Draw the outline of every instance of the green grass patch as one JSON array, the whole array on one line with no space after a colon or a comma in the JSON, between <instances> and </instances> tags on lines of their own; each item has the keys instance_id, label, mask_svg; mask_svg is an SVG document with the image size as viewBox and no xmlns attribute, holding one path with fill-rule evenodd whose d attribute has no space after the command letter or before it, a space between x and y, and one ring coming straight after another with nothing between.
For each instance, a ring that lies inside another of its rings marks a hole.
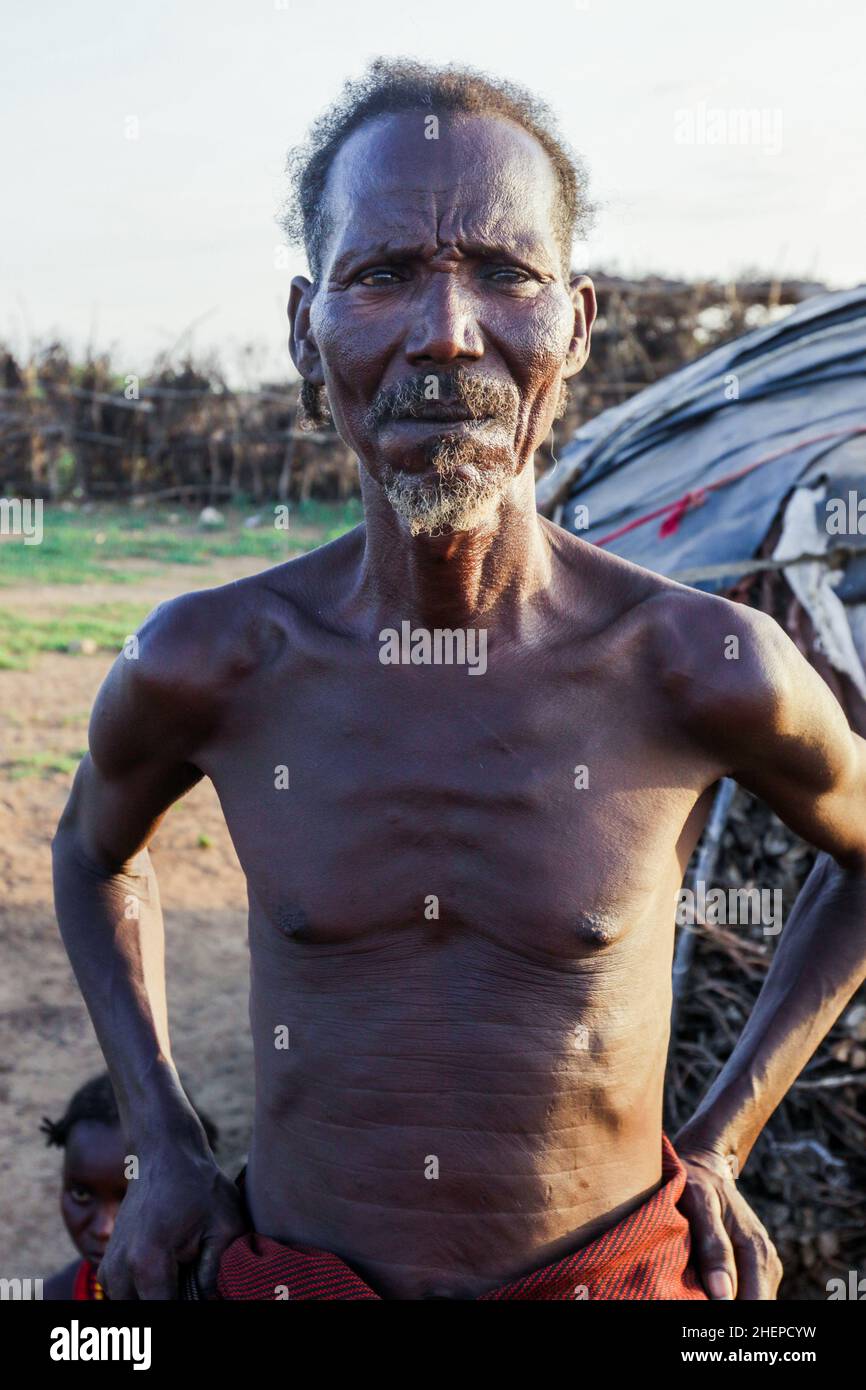
<instances>
[{"instance_id":1,"label":"green grass patch","mask_svg":"<svg viewBox=\"0 0 866 1390\"><path fill-rule=\"evenodd\" d=\"M115 504L71 511L45 505L43 509L43 538L39 545L26 545L19 538L0 543L0 587L21 584L69 584L97 581L121 584L138 582L157 572L156 567L166 564L205 565L212 559L245 556L260 557L264 569L340 536L362 519L360 502L353 499L341 505L313 501L290 507L288 529L275 529L273 504L221 509L226 523L218 529L204 530L197 526L198 511L164 508L136 509ZM255 514L263 518L259 527L247 528L244 521ZM128 561L136 561L137 569L123 568ZM172 514L179 518L174 524L167 519Z\"/></svg>"},{"instance_id":2,"label":"green grass patch","mask_svg":"<svg viewBox=\"0 0 866 1390\"><path fill-rule=\"evenodd\" d=\"M99 649L119 652L126 637L136 631L150 610L146 605L119 602L91 605L73 605L54 614L41 616L20 615L0 607L0 669L28 669L37 653L49 651L66 651L71 644L87 640L94 641Z\"/></svg>"},{"instance_id":3,"label":"green grass patch","mask_svg":"<svg viewBox=\"0 0 866 1390\"><path fill-rule=\"evenodd\" d=\"M14 781L31 776L45 777L55 773L73 775L86 750L82 750L68 755L52 753L41 753L14 760L5 765L9 778Z\"/></svg>"}]
</instances>

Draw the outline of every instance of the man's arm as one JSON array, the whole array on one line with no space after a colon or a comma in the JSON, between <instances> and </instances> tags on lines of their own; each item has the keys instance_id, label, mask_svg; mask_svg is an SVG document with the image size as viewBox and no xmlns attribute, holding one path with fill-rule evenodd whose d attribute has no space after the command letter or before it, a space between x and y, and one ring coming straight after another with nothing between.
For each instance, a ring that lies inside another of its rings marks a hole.
<instances>
[{"instance_id":1,"label":"man's arm","mask_svg":"<svg viewBox=\"0 0 866 1390\"><path fill-rule=\"evenodd\" d=\"M166 1006L163 921L156 879L146 846L169 806L200 780L202 773L189 759L214 727L220 702L201 650L203 607L197 594L159 608L140 629L138 657L119 657L97 697L90 722L89 751L80 765L52 844L56 909L61 934L109 1068L127 1141L139 1164L139 1176L130 1182L99 1276L110 1299L175 1297L178 1265L199 1261L198 1277L206 1291L213 1291L220 1252L244 1227L237 1192L217 1167L200 1123L184 1093L171 1057Z\"/></svg>"},{"instance_id":2,"label":"man's arm","mask_svg":"<svg viewBox=\"0 0 866 1390\"><path fill-rule=\"evenodd\" d=\"M699 669L693 665L686 683L679 679L684 729L718 761L718 768L761 797L791 829L822 851L788 918L758 1000L731 1056L693 1116L676 1137L677 1150L723 1173L740 1173L758 1135L866 975L866 743L851 730L833 694L776 623L765 615L725 603L723 612L715 604L711 622L702 628ZM752 1267L753 1286L761 1271ZM728 1221L729 1238L737 1221Z\"/></svg>"}]
</instances>

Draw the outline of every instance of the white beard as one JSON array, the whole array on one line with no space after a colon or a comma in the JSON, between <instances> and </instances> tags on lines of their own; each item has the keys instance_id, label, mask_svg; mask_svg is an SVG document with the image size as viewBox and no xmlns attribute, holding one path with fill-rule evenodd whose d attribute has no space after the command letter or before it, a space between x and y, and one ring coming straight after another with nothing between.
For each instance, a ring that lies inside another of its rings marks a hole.
<instances>
[{"instance_id":1,"label":"white beard","mask_svg":"<svg viewBox=\"0 0 866 1390\"><path fill-rule=\"evenodd\" d=\"M411 535L434 535L473 530L494 514L513 476L511 468L503 461L482 470L472 463L470 450L459 444L444 440L436 447L435 466L438 477L435 483L406 472L390 472L382 481L384 492L395 513L407 524ZM457 465L470 465L462 475L457 475Z\"/></svg>"},{"instance_id":2,"label":"white beard","mask_svg":"<svg viewBox=\"0 0 866 1390\"><path fill-rule=\"evenodd\" d=\"M502 478L444 479L434 485L405 474L398 474L382 486L394 511L408 526L411 535L437 535L449 532L467 531L476 528L495 511L503 494L507 480Z\"/></svg>"}]
</instances>

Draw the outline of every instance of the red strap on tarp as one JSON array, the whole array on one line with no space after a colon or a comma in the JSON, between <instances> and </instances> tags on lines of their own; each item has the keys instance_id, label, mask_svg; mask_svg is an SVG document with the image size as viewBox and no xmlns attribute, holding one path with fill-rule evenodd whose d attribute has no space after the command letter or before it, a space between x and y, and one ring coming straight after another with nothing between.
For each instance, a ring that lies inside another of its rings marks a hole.
<instances>
[{"instance_id":1,"label":"red strap on tarp","mask_svg":"<svg viewBox=\"0 0 866 1390\"><path fill-rule=\"evenodd\" d=\"M762 465L806 447L835 438L849 437L866 432L866 425L826 432L786 446L765 455L742 468L725 475L714 482L689 491L679 498L634 519L594 542L598 546L604 546L625 534L661 516L666 518L659 529L659 537L663 538L676 532L686 512L702 504L710 493L746 475Z\"/></svg>"}]
</instances>

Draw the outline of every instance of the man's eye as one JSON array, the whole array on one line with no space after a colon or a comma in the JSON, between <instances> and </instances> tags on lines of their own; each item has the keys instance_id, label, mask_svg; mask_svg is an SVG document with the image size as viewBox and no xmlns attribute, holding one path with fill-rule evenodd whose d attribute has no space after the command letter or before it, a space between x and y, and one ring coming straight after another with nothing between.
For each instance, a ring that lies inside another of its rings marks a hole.
<instances>
[{"instance_id":1,"label":"man's eye","mask_svg":"<svg viewBox=\"0 0 866 1390\"><path fill-rule=\"evenodd\" d=\"M368 286L383 285L398 282L400 277L395 270L384 267L370 269L364 272L357 278L356 283Z\"/></svg>"},{"instance_id":2,"label":"man's eye","mask_svg":"<svg viewBox=\"0 0 866 1390\"><path fill-rule=\"evenodd\" d=\"M91 1193L87 1187L76 1186L70 1187L70 1193L75 1201L83 1203L91 1200Z\"/></svg>"},{"instance_id":3,"label":"man's eye","mask_svg":"<svg viewBox=\"0 0 866 1390\"><path fill-rule=\"evenodd\" d=\"M490 272L488 278L495 279L498 283L507 284L519 284L528 282L531 278L528 273L515 267L510 267L505 266L495 268Z\"/></svg>"}]
</instances>

